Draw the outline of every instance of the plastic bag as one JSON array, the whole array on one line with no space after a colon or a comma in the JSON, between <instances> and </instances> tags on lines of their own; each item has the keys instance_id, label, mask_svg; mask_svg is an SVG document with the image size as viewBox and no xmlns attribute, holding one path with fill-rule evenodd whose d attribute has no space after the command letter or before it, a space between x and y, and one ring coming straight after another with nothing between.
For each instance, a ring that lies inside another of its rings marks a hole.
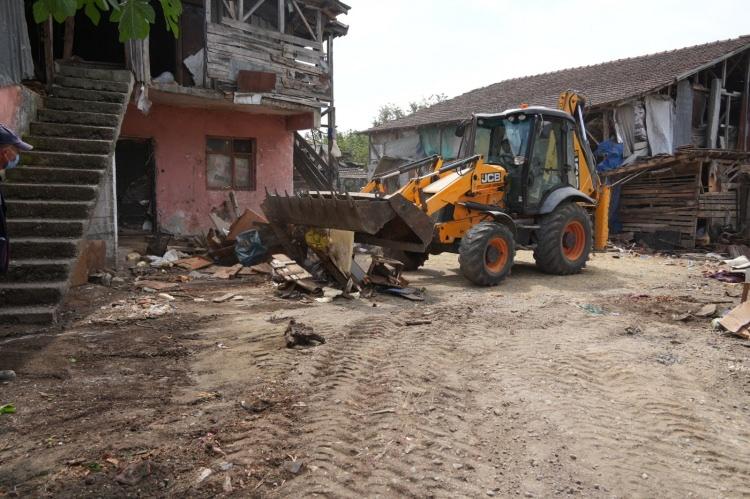
<instances>
[{"instance_id":1,"label":"plastic bag","mask_svg":"<svg viewBox=\"0 0 750 499\"><path fill-rule=\"evenodd\" d=\"M260 263L264 260L267 253L267 249L264 245L262 241L258 230L253 229L242 233L237 236L235 244L235 253L239 262L245 266L251 266Z\"/></svg>"}]
</instances>

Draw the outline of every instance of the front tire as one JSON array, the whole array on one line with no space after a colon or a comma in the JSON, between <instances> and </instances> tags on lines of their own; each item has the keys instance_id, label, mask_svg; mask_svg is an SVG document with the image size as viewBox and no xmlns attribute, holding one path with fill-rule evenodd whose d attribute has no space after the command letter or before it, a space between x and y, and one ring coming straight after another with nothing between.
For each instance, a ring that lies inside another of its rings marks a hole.
<instances>
[{"instance_id":1,"label":"front tire","mask_svg":"<svg viewBox=\"0 0 750 499\"><path fill-rule=\"evenodd\" d=\"M574 203L569 203L558 207L555 211L545 216L542 220L537 233L537 245L534 251L534 258L539 269L546 273L560 275L568 275L580 272L586 264L589 258L592 246L592 229L590 217L582 207Z\"/></svg>"},{"instance_id":2,"label":"front tire","mask_svg":"<svg viewBox=\"0 0 750 499\"><path fill-rule=\"evenodd\" d=\"M473 283L482 286L493 286L498 284L510 273L513 263L515 252L515 242L513 234L506 226L492 222L482 222L472 227L462 238L459 248L459 263L462 274Z\"/></svg>"}]
</instances>

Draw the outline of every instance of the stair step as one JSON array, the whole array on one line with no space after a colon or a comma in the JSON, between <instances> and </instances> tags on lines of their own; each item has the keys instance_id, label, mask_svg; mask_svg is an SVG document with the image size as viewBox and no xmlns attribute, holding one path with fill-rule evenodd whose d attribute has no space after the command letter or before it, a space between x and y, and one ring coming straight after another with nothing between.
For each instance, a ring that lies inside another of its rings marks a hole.
<instances>
[{"instance_id":1,"label":"stair step","mask_svg":"<svg viewBox=\"0 0 750 499\"><path fill-rule=\"evenodd\" d=\"M123 82L130 82L132 78L132 73L127 70L113 70L66 64L60 64L56 72L61 75L74 77Z\"/></svg>"},{"instance_id":2,"label":"stair step","mask_svg":"<svg viewBox=\"0 0 750 499\"><path fill-rule=\"evenodd\" d=\"M23 139L34 146L35 150L42 151L61 151L94 154L109 154L113 143L111 140L102 140L78 139L55 137L28 136Z\"/></svg>"},{"instance_id":3,"label":"stair step","mask_svg":"<svg viewBox=\"0 0 750 499\"><path fill-rule=\"evenodd\" d=\"M64 282L68 279L68 275L75 261L72 259L49 260L41 259L12 260L7 273L0 276L0 282L26 282L47 281Z\"/></svg>"},{"instance_id":4,"label":"stair step","mask_svg":"<svg viewBox=\"0 0 750 499\"><path fill-rule=\"evenodd\" d=\"M89 113L97 113L115 115L122 113L123 105L119 103L91 101L87 100L50 97L45 98L45 106L47 110L66 111Z\"/></svg>"},{"instance_id":5,"label":"stair step","mask_svg":"<svg viewBox=\"0 0 750 499\"><path fill-rule=\"evenodd\" d=\"M6 204L8 208L8 219L31 218L72 219L84 219L88 218L92 203L88 202L74 201L27 200L20 200L6 199Z\"/></svg>"},{"instance_id":6,"label":"stair step","mask_svg":"<svg viewBox=\"0 0 750 499\"><path fill-rule=\"evenodd\" d=\"M47 183L60 184L83 185L98 185L101 179L102 170L94 169L86 169L46 167L24 166L7 171L6 176L6 181L20 183Z\"/></svg>"},{"instance_id":7,"label":"stair step","mask_svg":"<svg viewBox=\"0 0 750 499\"><path fill-rule=\"evenodd\" d=\"M11 307L0 307L0 324L9 325L34 324L50 324L57 320L57 306L33 306Z\"/></svg>"},{"instance_id":8,"label":"stair step","mask_svg":"<svg viewBox=\"0 0 750 499\"><path fill-rule=\"evenodd\" d=\"M119 126L119 115L115 114L110 114L90 112L84 112L68 111L52 109L40 109L38 112L38 120L41 122L78 124L94 126L115 127Z\"/></svg>"},{"instance_id":9,"label":"stair step","mask_svg":"<svg viewBox=\"0 0 750 499\"><path fill-rule=\"evenodd\" d=\"M77 88L89 90L93 90L124 93L129 93L130 89L129 82L119 82L110 80L76 77L63 75L59 75L54 78L54 83L62 87Z\"/></svg>"},{"instance_id":10,"label":"stair step","mask_svg":"<svg viewBox=\"0 0 750 499\"><path fill-rule=\"evenodd\" d=\"M80 238L84 236L85 220L67 219L29 218L12 218L7 220L9 233L15 238L23 238L27 237L32 238L44 237L65 238Z\"/></svg>"},{"instance_id":11,"label":"stair step","mask_svg":"<svg viewBox=\"0 0 750 499\"><path fill-rule=\"evenodd\" d=\"M40 282L22 283L12 283L4 282L0 283L0 307L11 306L24 306L47 305L58 304L62 299L65 287L65 282L61 281L38 281Z\"/></svg>"},{"instance_id":12,"label":"stair step","mask_svg":"<svg viewBox=\"0 0 750 499\"><path fill-rule=\"evenodd\" d=\"M98 187L86 185L57 184L19 183L6 183L4 189L4 195L9 199L29 200L33 199L56 200L79 201L92 201L96 199Z\"/></svg>"},{"instance_id":13,"label":"stair step","mask_svg":"<svg viewBox=\"0 0 750 499\"><path fill-rule=\"evenodd\" d=\"M128 94L117 92L111 92L95 90L89 90L64 87L53 85L52 94L54 97L70 99L106 102L122 104L126 103L128 98Z\"/></svg>"},{"instance_id":14,"label":"stair step","mask_svg":"<svg viewBox=\"0 0 750 499\"><path fill-rule=\"evenodd\" d=\"M112 141L115 137L115 129L111 127L98 127L85 125L41 122L32 122L30 126L31 136L37 136L56 137L72 139L83 139Z\"/></svg>"},{"instance_id":15,"label":"stair step","mask_svg":"<svg viewBox=\"0 0 750 499\"><path fill-rule=\"evenodd\" d=\"M11 238L11 259L16 255L33 259L54 256L54 258L73 258L77 256L78 239L62 238L46 238L42 237L26 238Z\"/></svg>"},{"instance_id":16,"label":"stair step","mask_svg":"<svg viewBox=\"0 0 750 499\"><path fill-rule=\"evenodd\" d=\"M76 153L35 151L28 151L21 154L21 160L23 165L46 167L79 168L86 169L106 169L110 164L110 159L108 155L100 155Z\"/></svg>"}]
</instances>

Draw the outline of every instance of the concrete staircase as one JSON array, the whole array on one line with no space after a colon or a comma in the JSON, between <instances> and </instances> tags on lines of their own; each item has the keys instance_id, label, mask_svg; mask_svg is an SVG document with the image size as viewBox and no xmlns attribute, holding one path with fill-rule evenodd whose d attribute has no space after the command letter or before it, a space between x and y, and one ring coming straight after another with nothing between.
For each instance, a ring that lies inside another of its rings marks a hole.
<instances>
[{"instance_id":1,"label":"concrete staircase","mask_svg":"<svg viewBox=\"0 0 750 499\"><path fill-rule=\"evenodd\" d=\"M35 147L34 151L22 154L22 166L7 172L6 182L2 187L8 208L8 228L11 241L11 264L9 274L0 277L0 324L39 324L55 322L57 311L69 287L69 281L89 225L91 214L101 190L108 187L105 172L111 167L115 146L133 84L132 73L122 70L99 69L75 65L60 65L52 91L24 139Z\"/></svg>"}]
</instances>

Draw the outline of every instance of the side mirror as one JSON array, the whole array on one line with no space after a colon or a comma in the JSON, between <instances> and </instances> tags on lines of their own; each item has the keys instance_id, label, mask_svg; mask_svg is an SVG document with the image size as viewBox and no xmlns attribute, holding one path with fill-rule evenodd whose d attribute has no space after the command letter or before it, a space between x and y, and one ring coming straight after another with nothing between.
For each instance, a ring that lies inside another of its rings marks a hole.
<instances>
[{"instance_id":1,"label":"side mirror","mask_svg":"<svg viewBox=\"0 0 750 499\"><path fill-rule=\"evenodd\" d=\"M458 125L455 131L455 136L458 137L463 137L465 133L466 129L466 125L465 124L462 124Z\"/></svg>"}]
</instances>

